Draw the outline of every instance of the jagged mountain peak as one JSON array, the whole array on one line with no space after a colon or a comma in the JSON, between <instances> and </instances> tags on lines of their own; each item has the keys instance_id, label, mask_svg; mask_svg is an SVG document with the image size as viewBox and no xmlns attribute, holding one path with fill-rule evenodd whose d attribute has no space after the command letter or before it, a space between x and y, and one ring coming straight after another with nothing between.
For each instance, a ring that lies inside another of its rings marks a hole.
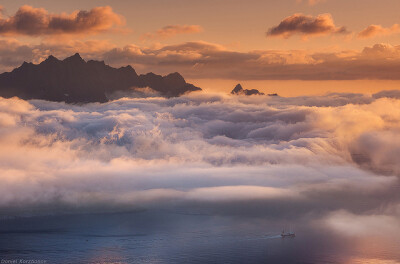
<instances>
[{"instance_id":1,"label":"jagged mountain peak","mask_svg":"<svg viewBox=\"0 0 400 264\"><path fill-rule=\"evenodd\" d=\"M25 63L11 72L0 74L0 96L9 97L16 96L26 99L41 99L53 101L63 101L71 103L100 102L104 102L108 101L107 94L111 94L117 91L121 91L133 89L141 87L149 87L163 95L169 97L178 96L191 91L201 90L200 88L186 82L182 76L177 72L164 76L158 75L151 72L147 74L138 76L135 71L130 65L119 68L114 68L105 64L104 61L99 61L91 60L87 62L77 53L63 60L59 60L51 55L46 60L39 64Z\"/></svg>"},{"instance_id":2,"label":"jagged mountain peak","mask_svg":"<svg viewBox=\"0 0 400 264\"><path fill-rule=\"evenodd\" d=\"M63 60L65 62L81 63L85 63L85 60L81 57L79 53L76 53L72 56L68 57Z\"/></svg>"},{"instance_id":3,"label":"jagged mountain peak","mask_svg":"<svg viewBox=\"0 0 400 264\"><path fill-rule=\"evenodd\" d=\"M241 92L242 90L243 92L243 88L240 83L238 84L237 84L233 90L232 89L231 94L237 94Z\"/></svg>"},{"instance_id":4,"label":"jagged mountain peak","mask_svg":"<svg viewBox=\"0 0 400 264\"><path fill-rule=\"evenodd\" d=\"M34 65L30 62L28 62L24 61L21 66L22 67L23 67L30 65Z\"/></svg>"},{"instance_id":5,"label":"jagged mountain peak","mask_svg":"<svg viewBox=\"0 0 400 264\"><path fill-rule=\"evenodd\" d=\"M136 71L134 69L131 65L126 65L128 66L124 66L117 69L120 71L127 72L129 72L133 74L137 75Z\"/></svg>"},{"instance_id":6,"label":"jagged mountain peak","mask_svg":"<svg viewBox=\"0 0 400 264\"><path fill-rule=\"evenodd\" d=\"M49 55L45 60L40 63L40 65L50 64L59 63L60 61L60 60L52 55Z\"/></svg>"},{"instance_id":7,"label":"jagged mountain peak","mask_svg":"<svg viewBox=\"0 0 400 264\"><path fill-rule=\"evenodd\" d=\"M264 95L264 93L261 93L259 90L255 89L243 89L242 85L241 84L237 84L233 90L232 89L231 94L236 95Z\"/></svg>"},{"instance_id":8,"label":"jagged mountain peak","mask_svg":"<svg viewBox=\"0 0 400 264\"><path fill-rule=\"evenodd\" d=\"M59 59L52 55L49 55L47 59L45 60L48 61L59 61Z\"/></svg>"}]
</instances>

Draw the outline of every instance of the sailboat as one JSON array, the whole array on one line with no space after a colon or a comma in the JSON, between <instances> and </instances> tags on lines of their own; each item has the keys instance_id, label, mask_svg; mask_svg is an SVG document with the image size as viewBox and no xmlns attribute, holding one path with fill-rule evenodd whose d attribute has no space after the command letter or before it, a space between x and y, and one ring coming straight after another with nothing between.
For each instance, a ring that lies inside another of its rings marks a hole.
<instances>
[{"instance_id":1,"label":"sailboat","mask_svg":"<svg viewBox=\"0 0 400 264\"><path fill-rule=\"evenodd\" d=\"M283 238L288 237L293 238L297 235L294 234L296 233L290 229L289 229L288 233L287 231L286 233L284 227L281 234L282 239Z\"/></svg>"}]
</instances>

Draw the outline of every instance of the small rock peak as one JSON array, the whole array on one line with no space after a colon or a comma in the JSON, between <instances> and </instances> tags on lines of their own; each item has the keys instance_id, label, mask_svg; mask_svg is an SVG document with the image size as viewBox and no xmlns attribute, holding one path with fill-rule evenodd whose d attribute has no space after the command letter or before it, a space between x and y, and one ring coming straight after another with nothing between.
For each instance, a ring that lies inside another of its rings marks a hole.
<instances>
[{"instance_id":1,"label":"small rock peak","mask_svg":"<svg viewBox=\"0 0 400 264\"><path fill-rule=\"evenodd\" d=\"M181 81L184 80L183 76L177 72L173 72L175 73L171 73L166 76L164 76L165 78L173 80L177 80Z\"/></svg>"},{"instance_id":2,"label":"small rock peak","mask_svg":"<svg viewBox=\"0 0 400 264\"><path fill-rule=\"evenodd\" d=\"M76 53L72 56L71 57L82 59L82 58L79 53Z\"/></svg>"},{"instance_id":3,"label":"small rock peak","mask_svg":"<svg viewBox=\"0 0 400 264\"><path fill-rule=\"evenodd\" d=\"M181 78L182 76L180 73L176 72L172 73L171 73L166 76L174 77L178 77Z\"/></svg>"},{"instance_id":4,"label":"small rock peak","mask_svg":"<svg viewBox=\"0 0 400 264\"><path fill-rule=\"evenodd\" d=\"M242 92L243 90L243 88L240 83L238 84L237 84L233 90L232 89L231 94L238 94Z\"/></svg>"},{"instance_id":5,"label":"small rock peak","mask_svg":"<svg viewBox=\"0 0 400 264\"><path fill-rule=\"evenodd\" d=\"M33 65L31 62L28 62L24 61L20 67L21 68L25 68L30 66Z\"/></svg>"},{"instance_id":6,"label":"small rock peak","mask_svg":"<svg viewBox=\"0 0 400 264\"><path fill-rule=\"evenodd\" d=\"M242 90L243 90L243 88L240 83L236 85L235 88L235 89Z\"/></svg>"},{"instance_id":7,"label":"small rock peak","mask_svg":"<svg viewBox=\"0 0 400 264\"><path fill-rule=\"evenodd\" d=\"M254 95L263 95L265 94L260 92L256 89L242 89L244 88L240 85L242 84L237 84L233 90L232 89L231 94L236 95L247 95L245 96Z\"/></svg>"},{"instance_id":8,"label":"small rock peak","mask_svg":"<svg viewBox=\"0 0 400 264\"><path fill-rule=\"evenodd\" d=\"M53 64L59 62L59 60L55 57L53 55L49 55L45 60L40 63L41 65L46 64Z\"/></svg>"},{"instance_id":9,"label":"small rock peak","mask_svg":"<svg viewBox=\"0 0 400 264\"><path fill-rule=\"evenodd\" d=\"M68 57L65 59L63 60L66 62L78 62L80 63L85 62L82 58L79 53L76 53L72 56Z\"/></svg>"},{"instance_id":10,"label":"small rock peak","mask_svg":"<svg viewBox=\"0 0 400 264\"><path fill-rule=\"evenodd\" d=\"M133 67L131 65L127 65L127 66L120 67L118 70L122 72L127 73L133 74L137 76L137 74Z\"/></svg>"},{"instance_id":11,"label":"small rock peak","mask_svg":"<svg viewBox=\"0 0 400 264\"><path fill-rule=\"evenodd\" d=\"M58 59L52 55L49 55L47 59L45 60L53 60L58 61Z\"/></svg>"},{"instance_id":12,"label":"small rock peak","mask_svg":"<svg viewBox=\"0 0 400 264\"><path fill-rule=\"evenodd\" d=\"M129 65L125 66L123 66L118 69L123 70L127 70L131 71L134 70L133 67L132 67Z\"/></svg>"},{"instance_id":13,"label":"small rock peak","mask_svg":"<svg viewBox=\"0 0 400 264\"><path fill-rule=\"evenodd\" d=\"M143 75L142 73L141 76L148 77L153 77L157 76L155 73L151 72L147 73Z\"/></svg>"},{"instance_id":14,"label":"small rock peak","mask_svg":"<svg viewBox=\"0 0 400 264\"><path fill-rule=\"evenodd\" d=\"M44 62L59 62L59 60L55 57L53 55L49 55L49 57L46 57L48 58L43 61Z\"/></svg>"}]
</instances>

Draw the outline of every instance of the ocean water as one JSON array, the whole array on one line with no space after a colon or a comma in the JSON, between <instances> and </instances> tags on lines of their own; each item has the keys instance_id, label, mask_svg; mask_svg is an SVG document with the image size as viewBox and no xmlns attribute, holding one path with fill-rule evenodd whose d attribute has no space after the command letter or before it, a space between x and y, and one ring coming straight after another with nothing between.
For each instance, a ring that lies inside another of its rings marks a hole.
<instances>
[{"instance_id":1,"label":"ocean water","mask_svg":"<svg viewBox=\"0 0 400 264\"><path fill-rule=\"evenodd\" d=\"M145 211L124 213L65 215L17 218L1 220L0 229L0 256L2 263L12 263L12 261L42 261L42 263L397 263L400 259L398 239L394 237L389 239L388 247L377 241L360 241L356 238L343 238L324 230L319 230L301 223L295 224L296 238L281 238L279 234L282 226L281 221L273 221L256 218L191 214L176 212L151 211Z\"/></svg>"}]
</instances>

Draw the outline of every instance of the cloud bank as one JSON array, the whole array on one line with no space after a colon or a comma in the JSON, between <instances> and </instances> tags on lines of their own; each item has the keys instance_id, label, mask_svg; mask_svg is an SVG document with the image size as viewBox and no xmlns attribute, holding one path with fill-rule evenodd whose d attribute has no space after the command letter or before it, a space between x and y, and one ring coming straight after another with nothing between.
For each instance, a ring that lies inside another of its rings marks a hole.
<instances>
[{"instance_id":1,"label":"cloud bank","mask_svg":"<svg viewBox=\"0 0 400 264\"><path fill-rule=\"evenodd\" d=\"M335 25L331 15L329 14L321 14L315 17L298 13L285 18L280 23L280 24L269 29L266 34L269 37L279 37L288 38L296 34L306 37L316 36L341 33L340 34L348 33L345 27L338 27Z\"/></svg>"},{"instance_id":2,"label":"cloud bank","mask_svg":"<svg viewBox=\"0 0 400 264\"><path fill-rule=\"evenodd\" d=\"M123 17L113 12L112 8L110 6L96 7L88 11L75 11L70 14L52 14L43 8L35 8L28 5L24 5L18 9L15 15L5 18L4 14L0 14L0 35L23 35L34 36L49 35L72 34L94 34L111 30L117 26L123 25L124 21Z\"/></svg>"},{"instance_id":3,"label":"cloud bank","mask_svg":"<svg viewBox=\"0 0 400 264\"><path fill-rule=\"evenodd\" d=\"M133 45L112 49L103 55L104 60L112 64L121 65L133 63L136 68L149 70L156 68L163 72L168 72L167 68L173 68L181 73L186 77L195 78L212 78L250 80L348 80L373 79L399 80L398 70L400 66L399 46L394 46L387 44L377 44L371 47L366 47L361 51L350 50L346 51L313 53L308 51L296 50L285 51L281 50L258 50L246 52L231 51L219 45L205 42L188 42L183 44L169 45L159 48L143 48Z\"/></svg>"},{"instance_id":4,"label":"cloud bank","mask_svg":"<svg viewBox=\"0 0 400 264\"><path fill-rule=\"evenodd\" d=\"M152 71L160 74L168 74L172 69L181 73L184 77L193 79L210 78L244 80L360 80L364 79L399 80L400 76L397 70L400 66L400 46L395 46L388 44L378 44L365 48L361 51L355 50L324 52L313 52L302 50L257 50L246 52L233 51L217 44L199 41L149 48L130 45L119 47L106 41L93 40L89 41L69 40L62 43L56 42L45 42L35 45L28 45L14 39L0 39L0 71L9 71L27 61L39 63L51 54L59 58L64 58L78 52L87 60L103 60L108 64L116 67L132 65L138 73L143 73Z\"/></svg>"},{"instance_id":5,"label":"cloud bank","mask_svg":"<svg viewBox=\"0 0 400 264\"><path fill-rule=\"evenodd\" d=\"M199 93L178 98L124 98L104 104L73 105L35 100L29 102L17 99L0 99L0 176L0 204L3 214L24 214L126 210L141 208L179 208L190 211L244 216L255 215L272 218L296 218L308 215L325 215L340 210L355 214L385 214L400 204L397 189L400 173L399 148L396 138L400 129L400 101L387 92L372 97L359 94L333 94L325 96L288 98L261 96L249 97L216 95Z\"/></svg>"}]
</instances>

